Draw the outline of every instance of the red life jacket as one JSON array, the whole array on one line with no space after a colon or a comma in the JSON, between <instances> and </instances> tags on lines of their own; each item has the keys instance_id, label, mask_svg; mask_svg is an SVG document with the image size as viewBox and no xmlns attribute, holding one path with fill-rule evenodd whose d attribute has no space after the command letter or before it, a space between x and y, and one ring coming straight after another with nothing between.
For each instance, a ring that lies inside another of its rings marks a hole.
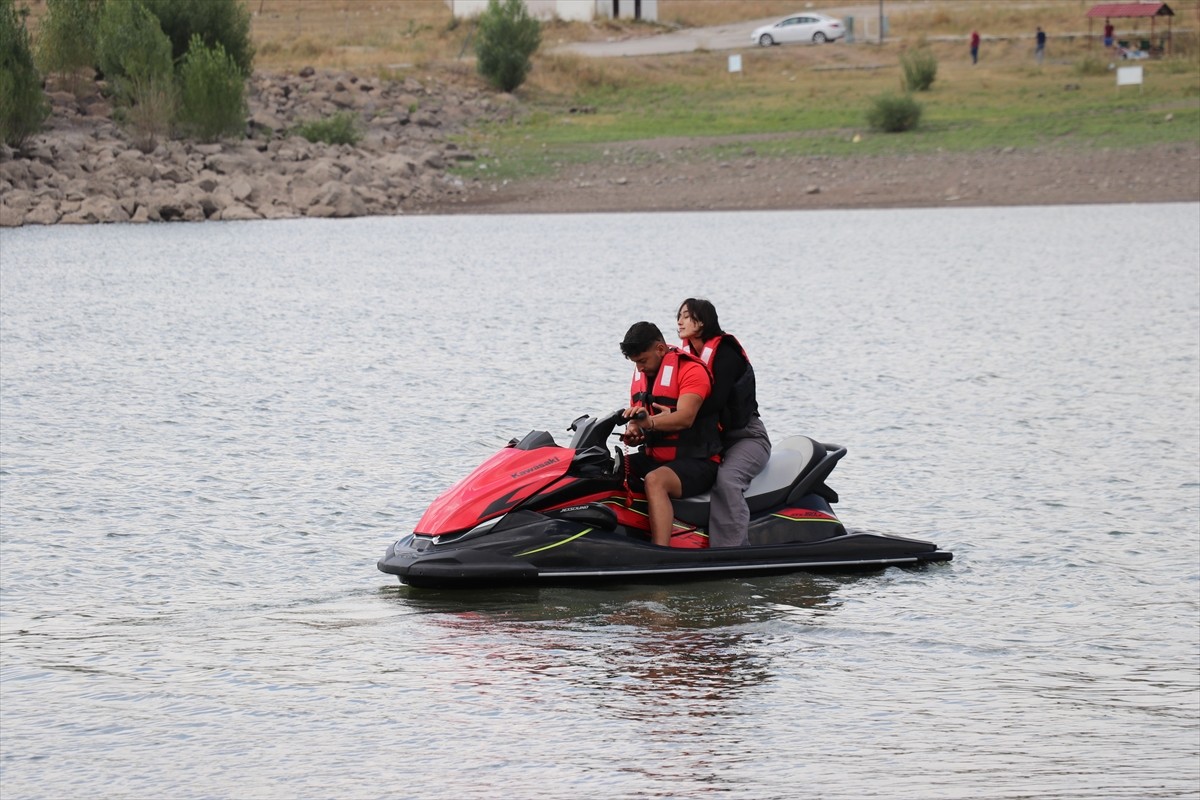
<instances>
[{"instance_id":1,"label":"red life jacket","mask_svg":"<svg viewBox=\"0 0 1200 800\"><path fill-rule=\"evenodd\" d=\"M723 408L718 409L721 431L732 431L744 429L753 416L758 416L758 406L756 396L756 383L753 368L744 349L738 340L732 334L724 333L704 342L702 349L697 355L689 342L684 343L685 352L696 354L711 371L714 357L720 344L726 340L736 348L745 363L745 368L741 375L736 379Z\"/></svg>"},{"instance_id":2,"label":"red life jacket","mask_svg":"<svg viewBox=\"0 0 1200 800\"><path fill-rule=\"evenodd\" d=\"M713 406L710 395L703 403L690 429L676 432L646 431L645 451L653 460L664 463L679 458L704 458L719 460L721 445L717 411ZM665 406L670 412L677 409L679 397L679 373L683 362L690 361L701 365L709 375L711 382L711 372L701 359L676 347L669 347L655 375L653 388L648 391L645 372L635 371L631 385L631 406L640 406L652 415L659 413L653 404Z\"/></svg>"}]
</instances>

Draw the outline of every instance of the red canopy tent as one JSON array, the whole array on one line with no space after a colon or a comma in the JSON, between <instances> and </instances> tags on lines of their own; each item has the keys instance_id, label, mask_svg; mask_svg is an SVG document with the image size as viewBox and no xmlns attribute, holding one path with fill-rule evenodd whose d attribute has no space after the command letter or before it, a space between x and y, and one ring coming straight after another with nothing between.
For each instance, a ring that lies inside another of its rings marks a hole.
<instances>
[{"instance_id":1,"label":"red canopy tent","mask_svg":"<svg viewBox=\"0 0 1200 800\"><path fill-rule=\"evenodd\" d=\"M1092 34L1092 20L1103 17L1106 21L1111 18L1150 18L1150 36L1153 40L1155 18L1161 16L1167 17L1168 30L1165 39L1160 45L1160 50L1169 52L1171 39L1171 18L1175 15L1167 3L1154 1L1148 2L1117 2L1101 3L1094 6L1087 12L1089 31L1089 43L1093 41Z\"/></svg>"}]
</instances>

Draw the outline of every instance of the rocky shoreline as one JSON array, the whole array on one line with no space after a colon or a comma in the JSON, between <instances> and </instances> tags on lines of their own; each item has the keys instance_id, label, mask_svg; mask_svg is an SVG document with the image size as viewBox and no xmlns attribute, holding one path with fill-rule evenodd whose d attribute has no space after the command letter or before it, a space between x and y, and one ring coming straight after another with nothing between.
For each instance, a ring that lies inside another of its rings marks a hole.
<instances>
[{"instance_id":1,"label":"rocky shoreline","mask_svg":"<svg viewBox=\"0 0 1200 800\"><path fill-rule=\"evenodd\" d=\"M474 159L448 138L481 118L506 119L518 108L513 98L477 89L425 84L410 77L401 81L375 81L346 73L306 68L297 73L255 73L248 83L249 137L207 145L183 140L161 140L151 152L143 152L111 119L111 108L96 88L80 96L66 91L48 92L53 109L45 130L31 139L19 153L0 145L0 226L126 222L232 220L389 215L451 203L468 189L463 182L447 173L449 165ZM355 112L361 120L362 140L355 146L313 143L287 132L301 122L323 119L341 111Z\"/></svg>"}]
</instances>

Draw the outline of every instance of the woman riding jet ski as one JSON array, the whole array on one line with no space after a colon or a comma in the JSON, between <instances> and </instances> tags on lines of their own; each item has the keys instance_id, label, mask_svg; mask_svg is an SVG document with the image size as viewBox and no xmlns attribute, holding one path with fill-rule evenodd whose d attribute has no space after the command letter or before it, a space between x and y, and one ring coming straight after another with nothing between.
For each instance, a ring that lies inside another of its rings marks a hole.
<instances>
[{"instance_id":1,"label":"woman riding jet ski","mask_svg":"<svg viewBox=\"0 0 1200 800\"><path fill-rule=\"evenodd\" d=\"M815 568L885 567L951 560L952 554L928 542L882 534L846 530L830 508L839 499L825 481L847 449L795 435L774 446L768 465L751 483L745 495L750 509L749 547L707 547L708 494L674 500L674 525L670 547L651 545L645 497L628 489L625 457L619 449L608 452L608 439L617 425L627 423L622 409L603 417L579 416L568 429L575 432L568 448L559 446L547 431L533 431L511 442L433 502L411 533L390 546L377 567L408 585L439 587L505 583L549 583L703 578L735 574L768 574Z\"/></svg>"}]
</instances>

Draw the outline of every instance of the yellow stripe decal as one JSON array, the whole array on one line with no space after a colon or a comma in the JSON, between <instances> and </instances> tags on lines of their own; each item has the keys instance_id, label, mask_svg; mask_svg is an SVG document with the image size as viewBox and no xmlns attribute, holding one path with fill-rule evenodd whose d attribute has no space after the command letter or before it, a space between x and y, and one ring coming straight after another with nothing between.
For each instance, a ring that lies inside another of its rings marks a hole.
<instances>
[{"instance_id":1,"label":"yellow stripe decal","mask_svg":"<svg viewBox=\"0 0 1200 800\"><path fill-rule=\"evenodd\" d=\"M531 550L516 554L514 557L520 557L529 555L544 551L568 543L585 535L594 529L588 528L579 533L561 541Z\"/></svg>"}]
</instances>

